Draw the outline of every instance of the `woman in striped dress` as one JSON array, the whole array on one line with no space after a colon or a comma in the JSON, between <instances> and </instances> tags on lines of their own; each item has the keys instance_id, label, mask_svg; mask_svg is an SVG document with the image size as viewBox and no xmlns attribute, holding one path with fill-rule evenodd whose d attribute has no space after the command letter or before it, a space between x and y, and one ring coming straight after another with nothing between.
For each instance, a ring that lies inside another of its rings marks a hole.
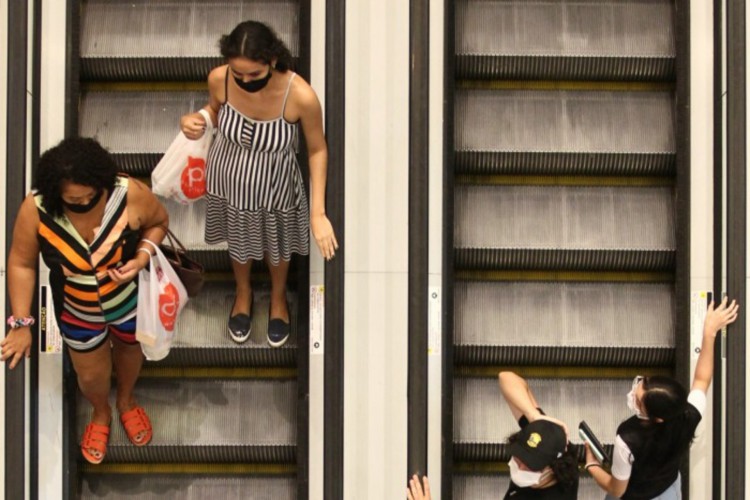
<instances>
[{"instance_id":1,"label":"woman in striped dress","mask_svg":"<svg viewBox=\"0 0 750 500\"><path fill-rule=\"evenodd\" d=\"M209 102L206 107L218 132L210 150L207 165L207 207L205 241L211 245L227 241L236 283L236 295L228 323L229 334L236 343L246 342L251 332L253 296L250 281L251 260L266 260L271 276L271 295L268 331L268 343L275 347L283 345L289 337L289 312L286 297L286 284L291 254L308 254L310 228L324 258L331 259L338 246L333 229L325 213L324 199L326 182L327 148L323 130L321 106L315 93L308 83L291 71L292 55L269 27L259 22L245 21L220 40L221 53L228 63L212 70L208 78ZM309 212L303 179L297 161L298 124L301 124L308 151L311 185L311 202ZM181 129L188 138L197 139L204 133L206 122L198 112L182 116Z\"/></svg>"},{"instance_id":2,"label":"woman in striped dress","mask_svg":"<svg viewBox=\"0 0 750 500\"><path fill-rule=\"evenodd\" d=\"M141 348L135 337L138 272L150 262L151 249L144 239L160 243L168 223L168 213L145 185L118 173L118 168L109 154L94 139L70 138L44 153L39 160L34 191L25 198L16 220L8 263L8 289L12 312L8 322L10 330L2 342L2 361L9 361L12 370L24 356L29 357L32 340L30 327L36 320L31 314L33 298L36 293L37 259L40 253L49 269L49 282L57 325L70 354L82 394L93 406L92 417L84 432L81 447L82 455L91 463L101 463L106 452L112 414L109 399L112 371L116 374L116 407L128 437L135 446L143 446L151 440L152 432L151 423L143 408L137 404L133 392L143 360Z\"/></svg>"}]
</instances>

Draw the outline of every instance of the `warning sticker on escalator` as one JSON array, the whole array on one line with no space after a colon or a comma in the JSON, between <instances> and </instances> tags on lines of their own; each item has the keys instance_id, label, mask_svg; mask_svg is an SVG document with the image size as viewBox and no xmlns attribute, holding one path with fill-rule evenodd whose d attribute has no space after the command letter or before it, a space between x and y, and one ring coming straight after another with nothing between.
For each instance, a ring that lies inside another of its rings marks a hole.
<instances>
[{"instance_id":1,"label":"warning sticker on escalator","mask_svg":"<svg viewBox=\"0 0 750 500\"><path fill-rule=\"evenodd\" d=\"M323 285L314 285L310 287L310 354L324 354L324 337L325 315L325 290Z\"/></svg>"}]
</instances>

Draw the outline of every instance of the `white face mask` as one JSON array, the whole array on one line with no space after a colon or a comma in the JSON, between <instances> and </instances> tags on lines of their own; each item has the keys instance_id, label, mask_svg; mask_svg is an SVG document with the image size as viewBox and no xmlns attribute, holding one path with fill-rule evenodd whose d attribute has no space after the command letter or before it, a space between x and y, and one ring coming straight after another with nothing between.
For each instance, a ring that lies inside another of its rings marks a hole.
<instances>
[{"instance_id":1,"label":"white face mask","mask_svg":"<svg viewBox=\"0 0 750 500\"><path fill-rule=\"evenodd\" d=\"M530 487L539 484L542 476L542 472L538 472L522 470L519 467L515 459L512 457L508 463L510 470L510 476L513 483L522 488Z\"/></svg>"},{"instance_id":2,"label":"white face mask","mask_svg":"<svg viewBox=\"0 0 750 500\"><path fill-rule=\"evenodd\" d=\"M627 395L627 406L638 418L646 420L649 418L642 413L640 409L637 404L635 391L642 380L644 378L639 376L634 379L633 385L631 391Z\"/></svg>"}]
</instances>

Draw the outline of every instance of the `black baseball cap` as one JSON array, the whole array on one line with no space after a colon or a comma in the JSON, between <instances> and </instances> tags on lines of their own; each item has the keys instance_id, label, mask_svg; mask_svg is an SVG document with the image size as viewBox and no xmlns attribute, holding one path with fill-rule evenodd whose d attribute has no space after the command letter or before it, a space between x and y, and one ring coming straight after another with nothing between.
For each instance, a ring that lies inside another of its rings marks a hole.
<instances>
[{"instance_id":1,"label":"black baseball cap","mask_svg":"<svg viewBox=\"0 0 750 500\"><path fill-rule=\"evenodd\" d=\"M564 429L560 426L547 420L536 420L523 428L514 442L510 444L509 449L510 455L519 458L530 470L539 471L550 465L556 459L561 457L566 448L567 440Z\"/></svg>"}]
</instances>

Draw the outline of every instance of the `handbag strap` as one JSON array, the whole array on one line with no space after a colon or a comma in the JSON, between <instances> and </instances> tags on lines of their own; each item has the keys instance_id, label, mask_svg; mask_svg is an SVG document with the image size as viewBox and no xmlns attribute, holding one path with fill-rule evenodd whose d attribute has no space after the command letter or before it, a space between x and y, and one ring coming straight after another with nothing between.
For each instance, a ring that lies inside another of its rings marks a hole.
<instances>
[{"instance_id":1,"label":"handbag strap","mask_svg":"<svg viewBox=\"0 0 750 500\"><path fill-rule=\"evenodd\" d=\"M174 250L175 258L177 261L178 265L182 266L182 254L187 254L187 251L184 245L171 230L167 227L163 225L158 225L161 229L165 231L165 236L168 241L169 246L171 246ZM154 243L150 242L152 245Z\"/></svg>"}]
</instances>

